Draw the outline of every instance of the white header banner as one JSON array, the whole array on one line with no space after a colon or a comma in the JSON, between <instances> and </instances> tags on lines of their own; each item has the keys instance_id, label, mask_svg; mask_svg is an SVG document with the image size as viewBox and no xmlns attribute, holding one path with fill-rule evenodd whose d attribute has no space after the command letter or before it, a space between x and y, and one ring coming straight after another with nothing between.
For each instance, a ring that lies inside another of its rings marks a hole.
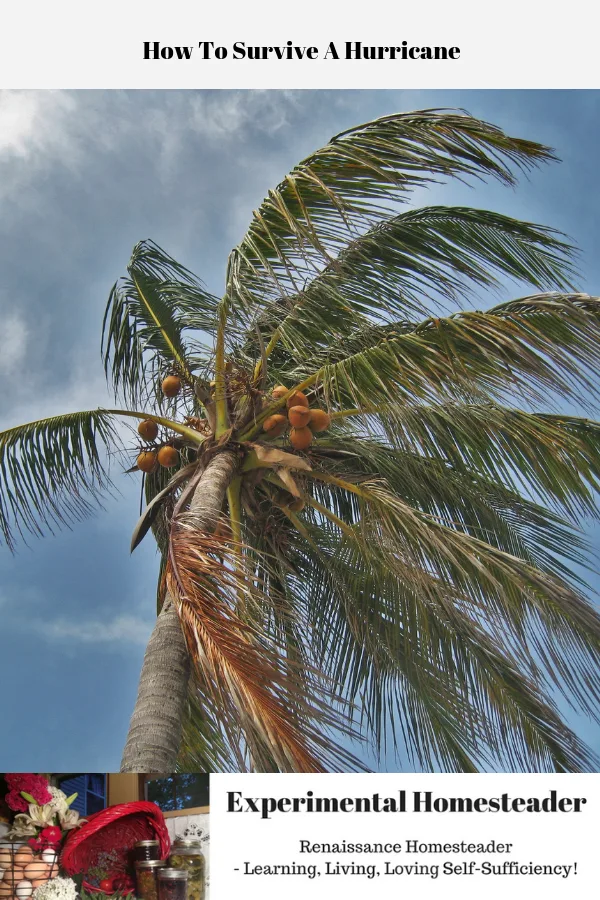
<instances>
[{"instance_id":1,"label":"white header banner","mask_svg":"<svg viewBox=\"0 0 600 900\"><path fill-rule=\"evenodd\" d=\"M242 897L246 900L299 900L324 898L407 897L471 900L523 900L538 896L548 900L598 896L597 847L600 830L600 775L492 775L350 774L338 775L211 775L211 900Z\"/></svg>"},{"instance_id":2,"label":"white header banner","mask_svg":"<svg viewBox=\"0 0 600 900\"><path fill-rule=\"evenodd\" d=\"M508 0L498 6L468 0L450 4L436 0L411 7L373 0L362 15L353 14L351 5L310 0L298 6L273 2L210 4L179 0L167 4L153 0L106 0L100 2L22 0L18 3L4 3L0 15L0 87L23 88L498 88L576 88L600 86L594 4L576 0L561 14L552 13L546 3Z\"/></svg>"}]
</instances>

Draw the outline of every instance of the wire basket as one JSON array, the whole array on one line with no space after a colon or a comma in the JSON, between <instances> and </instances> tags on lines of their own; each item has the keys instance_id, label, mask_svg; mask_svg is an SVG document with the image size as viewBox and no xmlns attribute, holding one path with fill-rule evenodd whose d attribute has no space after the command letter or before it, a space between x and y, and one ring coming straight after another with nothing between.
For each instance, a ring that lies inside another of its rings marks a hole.
<instances>
[{"instance_id":1,"label":"wire basket","mask_svg":"<svg viewBox=\"0 0 600 900\"><path fill-rule=\"evenodd\" d=\"M162 859L167 859L170 848L170 839L162 811L155 803L140 801L112 806L90 816L82 827L70 833L64 845L60 860L62 869L69 875L84 873L83 887L90 892L99 892L99 882L104 879L133 873L133 848L136 842L143 840L159 840Z\"/></svg>"},{"instance_id":2,"label":"wire basket","mask_svg":"<svg viewBox=\"0 0 600 900\"><path fill-rule=\"evenodd\" d=\"M43 851L34 851L27 842L0 840L0 900L27 900L36 889L58 875L59 866L57 852L49 848Z\"/></svg>"}]
</instances>

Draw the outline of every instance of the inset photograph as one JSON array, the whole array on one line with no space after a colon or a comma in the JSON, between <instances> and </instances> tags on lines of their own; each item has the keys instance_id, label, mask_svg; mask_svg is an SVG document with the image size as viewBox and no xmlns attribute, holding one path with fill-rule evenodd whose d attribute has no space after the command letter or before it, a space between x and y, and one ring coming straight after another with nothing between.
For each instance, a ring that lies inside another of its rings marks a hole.
<instances>
[{"instance_id":1,"label":"inset photograph","mask_svg":"<svg viewBox=\"0 0 600 900\"><path fill-rule=\"evenodd\" d=\"M600 230L597 213L600 93L593 91L16 91L0 94L0 311L2 315L0 426L0 655L5 687L0 692L3 767L99 767L123 772L347 772L352 771L599 772L600 626L597 565L600 468Z\"/></svg>"},{"instance_id":2,"label":"inset photograph","mask_svg":"<svg viewBox=\"0 0 600 900\"><path fill-rule=\"evenodd\" d=\"M109 773L64 774L6 773L0 777L0 896L5 900L69 900L134 897L138 900L208 900L209 800L209 776L201 774L142 775Z\"/></svg>"}]
</instances>

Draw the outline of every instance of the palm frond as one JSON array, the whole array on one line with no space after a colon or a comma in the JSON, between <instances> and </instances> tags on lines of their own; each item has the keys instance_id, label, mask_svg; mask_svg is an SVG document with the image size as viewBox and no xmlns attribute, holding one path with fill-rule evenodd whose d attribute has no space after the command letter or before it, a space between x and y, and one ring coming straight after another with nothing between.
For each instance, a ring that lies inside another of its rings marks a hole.
<instances>
[{"instance_id":1,"label":"palm frond","mask_svg":"<svg viewBox=\"0 0 600 900\"><path fill-rule=\"evenodd\" d=\"M589 561L588 547L581 534L556 514L520 494L515 488L506 487L498 479L481 475L474 466L451 464L444 458L438 459L401 449L362 435L350 433L319 444L312 452L312 457L325 471L354 479L358 475L364 480L382 479L400 497L411 506L434 517L445 525L465 532L557 576L577 580L568 567L568 562L583 566Z\"/></svg>"},{"instance_id":2,"label":"palm frond","mask_svg":"<svg viewBox=\"0 0 600 900\"><path fill-rule=\"evenodd\" d=\"M428 459L451 465L455 471L481 476L518 493L525 487L545 504L579 524L582 517L598 516L597 494L600 487L600 423L580 417L545 413L533 413L492 403L464 404L452 402L436 404L407 404L388 406L376 414L365 413L351 420L361 422L358 432L351 428L349 435L360 435L360 446L367 435L384 435L396 450L420 454Z\"/></svg>"},{"instance_id":3,"label":"palm frond","mask_svg":"<svg viewBox=\"0 0 600 900\"><path fill-rule=\"evenodd\" d=\"M256 602L256 589L238 566L230 566L219 559L220 554L231 554L222 539L185 527L185 518L181 516L172 528L168 575L169 587L175 598L191 657L221 711L221 721L229 742L243 734L254 766L260 771L324 771L360 767L360 763L349 753L333 743L327 732L334 727L343 727L342 719L319 697L320 691L313 693L309 684L290 677L279 654L237 612L240 595L248 596L249 606Z\"/></svg>"},{"instance_id":4,"label":"palm frond","mask_svg":"<svg viewBox=\"0 0 600 900\"><path fill-rule=\"evenodd\" d=\"M510 137L492 125L452 110L425 110L412 113L387 116L337 135L324 147L303 160L268 196L257 211L245 237L230 256L227 277L227 291L230 298L240 309L264 303L265 298L298 293L323 264L329 264L342 246L382 218L388 217L393 204L406 199L413 189L441 178L494 177L508 184L514 183L514 173L554 158L551 150L538 144Z\"/></svg>"},{"instance_id":5,"label":"palm frond","mask_svg":"<svg viewBox=\"0 0 600 900\"><path fill-rule=\"evenodd\" d=\"M538 654L549 680L568 698L574 699L588 715L596 716L600 689L594 675L600 664L600 616L578 590L564 581L461 531L447 527L438 520L411 507L393 494L384 483L362 483L357 485L313 469L307 477L323 481L328 490L320 492L329 508L335 508L337 502L351 505L354 518L363 535L363 548L373 544L388 549L384 558L389 571L417 590L428 591L423 574L434 573L448 588L465 597L472 611L503 623L497 637L505 644L513 641L523 659Z\"/></svg>"},{"instance_id":6,"label":"palm frond","mask_svg":"<svg viewBox=\"0 0 600 900\"><path fill-rule=\"evenodd\" d=\"M376 320L427 314L432 305L446 306L448 301L462 305L478 287L497 287L496 273L506 275L542 290L565 290L571 286L573 250L556 231L485 210L438 206L411 210L384 221L354 240L298 294L277 299L259 312L256 325L267 334L267 355L271 354L274 344L279 340L295 357L307 355L310 359L316 348L328 345L359 324L367 324L363 316ZM251 345L255 344L254 332L247 334Z\"/></svg>"},{"instance_id":7,"label":"palm frond","mask_svg":"<svg viewBox=\"0 0 600 900\"><path fill-rule=\"evenodd\" d=\"M129 551L133 552L151 528L154 531L157 543L162 552L166 552L168 544L168 515L167 510L173 510L175 496L178 490L187 481L198 468L197 460L181 468L174 475L170 475L168 470L160 466L146 478L145 487L148 500L147 504L134 528ZM167 483L156 491L158 482Z\"/></svg>"},{"instance_id":8,"label":"palm frond","mask_svg":"<svg viewBox=\"0 0 600 900\"><path fill-rule=\"evenodd\" d=\"M77 521L90 514L111 487L106 464L106 453L119 445L112 415L103 410L92 410L41 419L0 432L0 528L7 546L14 548L16 534L23 536L28 532L37 535Z\"/></svg>"},{"instance_id":9,"label":"palm frond","mask_svg":"<svg viewBox=\"0 0 600 900\"><path fill-rule=\"evenodd\" d=\"M271 495L262 489L258 491L246 491L244 500L252 505L252 510L243 517L244 531L244 554L247 567L253 572L255 583L261 585L263 594L267 601L253 608L253 621L256 628L277 646L281 648L283 658L290 661L292 669L306 684L311 682L311 663L306 644L306 638L311 626L301 603L297 603L297 595L290 588L289 578L296 571L289 553L295 542L296 529L286 513L271 503Z\"/></svg>"},{"instance_id":10,"label":"palm frond","mask_svg":"<svg viewBox=\"0 0 600 900\"><path fill-rule=\"evenodd\" d=\"M192 673L189 681L187 706L183 727L183 737L177 761L177 772L204 772L243 771L248 768L248 760L244 754L244 745L243 736L239 734L231 740L221 726L221 708L215 703L213 693L204 682L200 674L197 670Z\"/></svg>"},{"instance_id":11,"label":"palm frond","mask_svg":"<svg viewBox=\"0 0 600 900\"><path fill-rule=\"evenodd\" d=\"M443 583L422 572L418 589L395 576L374 542L366 550L357 531L353 540L346 532L337 538L324 523L316 519L302 527L311 535L307 542L298 535L290 557L297 575L290 579L296 606L308 608L311 627L306 635L318 664L344 689L349 700L361 711L361 726L380 751L403 744L413 761L423 768L441 767L451 771L477 771L481 767L528 771L581 771L597 764L587 749L563 723L554 703L537 682L535 667L515 653Z\"/></svg>"},{"instance_id":12,"label":"palm frond","mask_svg":"<svg viewBox=\"0 0 600 900\"><path fill-rule=\"evenodd\" d=\"M293 376L304 388L321 382L327 398L337 407L364 406L418 398L433 399L512 398L519 395L530 400L548 399L548 394L581 400L582 396L592 402L598 394L595 374L600 364L600 299L586 295L553 293L537 295L497 306L486 312L462 312L446 317L425 319L421 324L403 323L366 327L315 358L311 366L299 365Z\"/></svg>"},{"instance_id":13,"label":"palm frond","mask_svg":"<svg viewBox=\"0 0 600 900\"><path fill-rule=\"evenodd\" d=\"M111 290L103 321L102 340L102 353L106 374L111 379L114 389L135 405L146 401L148 396L157 401L162 399L156 383L159 376L175 369L190 385L192 381L191 366L200 367L208 361L186 337L186 329L214 328L217 300L205 291L196 278L151 241L142 241L135 246L127 268L128 277L116 283Z\"/></svg>"}]
</instances>

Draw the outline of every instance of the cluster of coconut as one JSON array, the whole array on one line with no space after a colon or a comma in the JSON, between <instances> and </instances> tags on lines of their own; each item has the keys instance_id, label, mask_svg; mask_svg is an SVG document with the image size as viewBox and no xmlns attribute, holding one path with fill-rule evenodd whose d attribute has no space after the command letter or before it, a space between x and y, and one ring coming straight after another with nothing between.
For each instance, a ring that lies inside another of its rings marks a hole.
<instances>
[{"instance_id":1,"label":"cluster of coconut","mask_svg":"<svg viewBox=\"0 0 600 900\"><path fill-rule=\"evenodd\" d=\"M144 473L150 474L157 470L159 465L169 469L177 466L179 459L179 454L175 447L166 444L157 449L153 448L141 451L136 460L137 467ZM169 375L162 380L161 387L163 395L168 398L174 398L180 391L182 386L181 379L175 375ZM141 421L138 427L138 432L143 439L150 443L154 442L158 435L158 425L152 419Z\"/></svg>"},{"instance_id":2,"label":"cluster of coconut","mask_svg":"<svg viewBox=\"0 0 600 900\"><path fill-rule=\"evenodd\" d=\"M56 876L58 869L56 851L50 848L46 849L41 854L34 854L33 850L26 844L12 849L6 846L0 846L0 900L28 900L36 888L44 884L51 878Z\"/></svg>"},{"instance_id":3,"label":"cluster of coconut","mask_svg":"<svg viewBox=\"0 0 600 900\"><path fill-rule=\"evenodd\" d=\"M327 412L318 408L310 409L308 398L301 391L296 391L286 400L287 410L287 416L280 414L275 414L266 418L262 427L269 437L275 438L281 435L290 427L290 441L295 450L306 450L313 441L314 433L324 431L329 427L331 420ZM279 385L272 390L272 398L276 400L282 398L289 390L283 386Z\"/></svg>"},{"instance_id":4,"label":"cluster of coconut","mask_svg":"<svg viewBox=\"0 0 600 900\"><path fill-rule=\"evenodd\" d=\"M179 454L176 448L169 444L165 444L156 449L153 448L141 451L137 458L136 462L138 469L146 473L153 473L160 465L166 468L173 468L179 463ZM138 428L138 432L143 439L147 442L154 442L157 438L159 429L157 423L150 419L140 421Z\"/></svg>"}]
</instances>

